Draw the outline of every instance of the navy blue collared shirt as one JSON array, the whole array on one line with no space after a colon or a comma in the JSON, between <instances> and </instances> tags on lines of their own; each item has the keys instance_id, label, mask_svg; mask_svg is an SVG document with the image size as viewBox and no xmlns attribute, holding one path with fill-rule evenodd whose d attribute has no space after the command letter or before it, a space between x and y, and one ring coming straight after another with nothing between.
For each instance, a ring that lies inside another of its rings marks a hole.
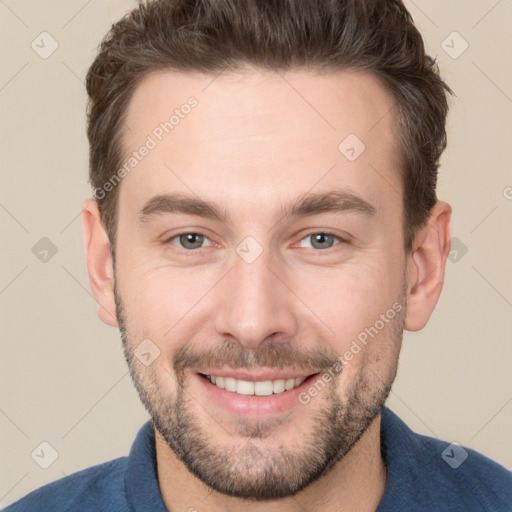
<instances>
[{"instance_id":1,"label":"navy blue collared shirt","mask_svg":"<svg viewBox=\"0 0 512 512\"><path fill-rule=\"evenodd\" d=\"M470 512L512 512L512 472L481 454L471 449L415 433L388 408L384 407L382 412L381 433L381 449L387 468L387 480L384 494L376 512L421 512L425 511ZM168 512L160 492L157 476L155 438L152 425L149 421L139 430L128 457L121 457L77 472L35 490L5 509L8 512Z\"/></svg>"}]
</instances>

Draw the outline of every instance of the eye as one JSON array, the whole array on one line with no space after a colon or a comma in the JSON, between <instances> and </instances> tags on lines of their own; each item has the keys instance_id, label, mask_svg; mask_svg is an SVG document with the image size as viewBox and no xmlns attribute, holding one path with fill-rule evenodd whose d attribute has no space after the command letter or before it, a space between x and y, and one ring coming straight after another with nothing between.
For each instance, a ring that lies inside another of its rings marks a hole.
<instances>
[{"instance_id":1,"label":"eye","mask_svg":"<svg viewBox=\"0 0 512 512\"><path fill-rule=\"evenodd\" d=\"M207 246L212 244L207 237L199 233L193 232L189 232L187 233L180 233L171 237L164 242L167 243L176 243L173 241L177 240L177 246L189 252L191 252L203 248L203 242L208 241ZM321 232L316 233L312 233L303 238L301 242L310 239L311 241L310 248L320 250L327 250L336 245L346 242L344 239L331 233ZM338 243L334 242L338 239Z\"/></svg>"},{"instance_id":2,"label":"eye","mask_svg":"<svg viewBox=\"0 0 512 512\"><path fill-rule=\"evenodd\" d=\"M308 239L312 240L311 247L314 249L318 249L322 250L329 249L333 247L333 245L340 245L338 244L333 244L333 242L336 238L341 243L345 242L345 240L338 236L330 233L319 232L321 233L312 233L303 238L301 242Z\"/></svg>"},{"instance_id":3,"label":"eye","mask_svg":"<svg viewBox=\"0 0 512 512\"><path fill-rule=\"evenodd\" d=\"M191 251L202 248L202 245L204 241L209 239L203 235L193 232L187 233L182 233L175 235L167 240L166 243L172 243L176 239L178 240L181 247L189 251Z\"/></svg>"}]
</instances>

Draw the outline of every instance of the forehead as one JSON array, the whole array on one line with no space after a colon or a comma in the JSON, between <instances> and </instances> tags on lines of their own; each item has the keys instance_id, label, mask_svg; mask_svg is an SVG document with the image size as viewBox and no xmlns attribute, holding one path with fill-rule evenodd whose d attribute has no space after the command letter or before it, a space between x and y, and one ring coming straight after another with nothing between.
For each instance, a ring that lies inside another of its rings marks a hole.
<instances>
[{"instance_id":1,"label":"forehead","mask_svg":"<svg viewBox=\"0 0 512 512\"><path fill-rule=\"evenodd\" d=\"M309 71L267 72L247 70L210 75L199 73L167 71L149 74L138 85L129 104L125 121L123 165L128 163L120 192L120 210L142 206L153 195L178 191L229 204L234 208L261 213L261 204L281 203L309 190L320 191L343 187L358 192L370 202L388 209L395 205L402 188L398 170L399 155L395 127L395 111L392 97L375 76L359 72L340 71L321 74ZM151 149L139 151L144 145Z\"/></svg>"}]
</instances>

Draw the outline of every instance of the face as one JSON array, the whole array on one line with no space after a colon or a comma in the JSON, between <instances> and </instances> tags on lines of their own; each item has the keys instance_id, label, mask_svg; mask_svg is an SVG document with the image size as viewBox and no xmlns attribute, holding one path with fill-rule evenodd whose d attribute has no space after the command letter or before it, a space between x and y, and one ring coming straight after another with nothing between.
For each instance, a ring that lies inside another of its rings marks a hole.
<instances>
[{"instance_id":1,"label":"face","mask_svg":"<svg viewBox=\"0 0 512 512\"><path fill-rule=\"evenodd\" d=\"M137 88L127 111L125 141L126 163L136 150L136 160L120 184L115 273L115 296L118 321L132 378L157 430L175 455L197 478L218 492L252 500L267 500L295 494L335 467L379 414L395 377L406 312L407 286L402 227L402 186L398 165L392 99L373 76L360 73L339 72L320 75L298 70L281 75L252 70L215 77L198 74L160 73L147 76Z\"/></svg>"}]
</instances>

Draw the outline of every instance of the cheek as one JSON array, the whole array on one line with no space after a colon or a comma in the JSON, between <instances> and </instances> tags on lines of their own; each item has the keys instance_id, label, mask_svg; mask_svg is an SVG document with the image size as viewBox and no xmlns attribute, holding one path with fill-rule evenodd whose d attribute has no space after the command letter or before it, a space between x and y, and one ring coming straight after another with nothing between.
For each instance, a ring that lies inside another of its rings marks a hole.
<instances>
[{"instance_id":1,"label":"cheek","mask_svg":"<svg viewBox=\"0 0 512 512\"><path fill-rule=\"evenodd\" d=\"M182 320L191 316L196 306L215 282L214 277L191 271L190 269L172 269L167 266L156 267L147 265L141 261L139 265L135 264L125 266L125 271L119 273L120 288L123 302L129 322L130 332L140 338L149 338L155 341L165 351L170 350L169 343L183 328Z\"/></svg>"},{"instance_id":2,"label":"cheek","mask_svg":"<svg viewBox=\"0 0 512 512\"><path fill-rule=\"evenodd\" d=\"M311 275L304 279L297 279L297 295L302 298L311 310L326 326L326 340L335 336L338 353L345 350L350 344L364 329L374 325L385 312L390 309L398 297L401 279L396 267L388 266L381 260L377 266L377 257L375 263L363 264L348 264L337 269L332 268L315 275Z\"/></svg>"},{"instance_id":3,"label":"cheek","mask_svg":"<svg viewBox=\"0 0 512 512\"><path fill-rule=\"evenodd\" d=\"M290 303L280 305L284 308L295 308L292 312L307 328L316 330L318 339L330 345L333 352L342 355L365 329L375 324L380 315L390 308L397 298L402 277L396 264L382 255L382 250L376 250L337 267L300 266L283 271L283 277L300 300L295 300L290 294ZM150 256L143 251L125 251L121 259L118 274L120 292L129 322L130 333L138 339L152 339L167 353L175 349L171 341L189 339L193 332L187 332L192 323L206 330L208 323L227 303L214 300L220 289L218 282L223 273L211 268L173 268L167 264L155 265Z\"/></svg>"}]
</instances>

